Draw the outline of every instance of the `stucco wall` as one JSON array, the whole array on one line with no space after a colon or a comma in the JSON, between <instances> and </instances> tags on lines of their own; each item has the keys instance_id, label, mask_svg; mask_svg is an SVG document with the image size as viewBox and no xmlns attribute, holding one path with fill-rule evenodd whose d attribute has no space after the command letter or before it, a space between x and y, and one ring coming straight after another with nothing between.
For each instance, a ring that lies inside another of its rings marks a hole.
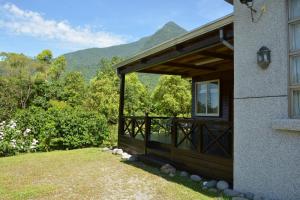
<instances>
[{"instance_id":1,"label":"stucco wall","mask_svg":"<svg viewBox=\"0 0 300 200\"><path fill-rule=\"evenodd\" d=\"M234 4L235 10L235 48L234 89L234 189L245 192L250 192L270 198L281 199L300 199L300 132L282 131L272 129L272 122L276 119L288 119L288 58L287 54L288 50L287 7L285 0L255 0L255 8L259 10L264 3L266 6L266 11L257 22L252 23L250 12L246 6L240 4L240 0L235 0ZM263 44L272 50L272 62L268 69L264 70L257 65L256 57L256 53Z\"/></svg>"}]
</instances>

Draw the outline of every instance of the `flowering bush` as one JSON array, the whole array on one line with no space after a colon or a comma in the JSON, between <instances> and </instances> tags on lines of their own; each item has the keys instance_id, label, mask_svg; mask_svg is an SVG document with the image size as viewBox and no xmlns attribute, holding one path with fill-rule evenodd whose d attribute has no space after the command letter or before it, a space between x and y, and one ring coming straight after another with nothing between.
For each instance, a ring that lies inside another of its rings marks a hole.
<instances>
[{"instance_id":1,"label":"flowering bush","mask_svg":"<svg viewBox=\"0 0 300 200\"><path fill-rule=\"evenodd\" d=\"M27 128L23 131L17 128L17 124L16 121L11 120L11 121L7 123L6 121L1 122L0 125L0 156L5 156L14 155L17 153L22 152L26 152L35 151L37 147L38 141L39 140L35 139L31 133L31 129Z\"/></svg>"},{"instance_id":2,"label":"flowering bush","mask_svg":"<svg viewBox=\"0 0 300 200\"><path fill-rule=\"evenodd\" d=\"M30 128L32 136L38 140L37 150L44 151L70 149L99 146L108 138L108 133L107 122L104 117L100 115L96 112L86 111L79 108L59 108L53 107L46 110L36 107L31 107L28 109L19 111L16 116L16 120L18 121L18 125L23 129Z\"/></svg>"}]
</instances>

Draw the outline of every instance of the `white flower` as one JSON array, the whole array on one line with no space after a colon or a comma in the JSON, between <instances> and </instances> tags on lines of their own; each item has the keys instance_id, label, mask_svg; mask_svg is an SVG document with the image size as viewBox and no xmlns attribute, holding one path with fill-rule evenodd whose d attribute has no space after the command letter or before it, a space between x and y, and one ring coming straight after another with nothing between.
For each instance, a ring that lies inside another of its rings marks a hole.
<instances>
[{"instance_id":1,"label":"white flower","mask_svg":"<svg viewBox=\"0 0 300 200\"><path fill-rule=\"evenodd\" d=\"M9 124L9 127L13 129L15 129L17 125L16 122L17 121L11 120Z\"/></svg>"},{"instance_id":2,"label":"white flower","mask_svg":"<svg viewBox=\"0 0 300 200\"><path fill-rule=\"evenodd\" d=\"M27 128L23 133L24 136L28 136L28 135L31 131L32 130Z\"/></svg>"},{"instance_id":3,"label":"white flower","mask_svg":"<svg viewBox=\"0 0 300 200\"><path fill-rule=\"evenodd\" d=\"M33 138L32 144L35 145L38 143L38 140L34 139Z\"/></svg>"},{"instance_id":4,"label":"white flower","mask_svg":"<svg viewBox=\"0 0 300 200\"><path fill-rule=\"evenodd\" d=\"M32 144L31 143L30 149L35 149L37 145L38 141L39 140L33 139Z\"/></svg>"},{"instance_id":5,"label":"white flower","mask_svg":"<svg viewBox=\"0 0 300 200\"><path fill-rule=\"evenodd\" d=\"M16 148L16 140L14 138L12 141L11 139L11 145L14 147L12 148Z\"/></svg>"}]
</instances>

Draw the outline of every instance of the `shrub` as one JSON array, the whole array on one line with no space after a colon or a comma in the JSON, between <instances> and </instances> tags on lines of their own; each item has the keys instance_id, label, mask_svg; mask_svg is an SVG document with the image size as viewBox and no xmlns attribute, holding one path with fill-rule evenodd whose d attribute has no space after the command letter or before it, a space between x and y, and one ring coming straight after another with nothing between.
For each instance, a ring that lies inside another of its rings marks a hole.
<instances>
[{"instance_id":1,"label":"shrub","mask_svg":"<svg viewBox=\"0 0 300 200\"><path fill-rule=\"evenodd\" d=\"M21 130L17 128L17 123L14 121L10 121L8 124L4 121L0 123L0 156L4 156L15 155L16 153L23 152L35 151L38 140L36 140L32 134L30 129L27 128L22 131Z\"/></svg>"},{"instance_id":2,"label":"shrub","mask_svg":"<svg viewBox=\"0 0 300 200\"><path fill-rule=\"evenodd\" d=\"M19 125L22 129L26 128L30 128L34 137L38 138L39 143L37 147L39 151L44 151L81 148L96 146L100 146L108 136L108 132L107 123L104 117L93 111L86 111L79 108L73 108L67 107L63 108L60 106L58 107L53 107L45 111L43 109L35 107L31 107L28 109L17 112L16 117L15 117Z\"/></svg>"}]
</instances>

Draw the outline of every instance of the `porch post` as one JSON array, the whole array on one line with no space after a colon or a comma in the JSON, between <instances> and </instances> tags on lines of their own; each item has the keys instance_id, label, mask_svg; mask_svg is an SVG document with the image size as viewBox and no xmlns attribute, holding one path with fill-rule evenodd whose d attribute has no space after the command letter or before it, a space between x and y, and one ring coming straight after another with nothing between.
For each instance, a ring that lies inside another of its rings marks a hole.
<instances>
[{"instance_id":1,"label":"porch post","mask_svg":"<svg viewBox=\"0 0 300 200\"><path fill-rule=\"evenodd\" d=\"M147 147L149 139L151 132L150 134L151 130L151 118L150 118L148 113L145 113L145 131L144 146L145 150L144 152L146 156L147 152Z\"/></svg>"},{"instance_id":2,"label":"porch post","mask_svg":"<svg viewBox=\"0 0 300 200\"><path fill-rule=\"evenodd\" d=\"M125 74L120 74L120 89L119 106L119 111L118 128L118 146L120 143L120 136L124 134L123 132L124 132L124 102L125 86Z\"/></svg>"}]
</instances>

